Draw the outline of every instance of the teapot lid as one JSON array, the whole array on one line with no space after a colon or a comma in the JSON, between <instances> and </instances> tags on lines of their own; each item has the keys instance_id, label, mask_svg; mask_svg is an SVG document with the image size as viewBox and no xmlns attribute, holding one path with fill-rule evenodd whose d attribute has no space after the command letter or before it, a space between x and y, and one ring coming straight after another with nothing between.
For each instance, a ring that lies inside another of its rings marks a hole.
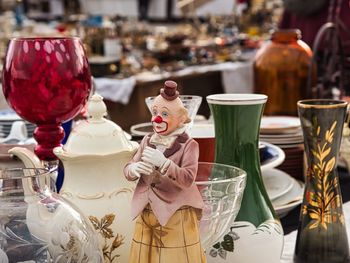
<instances>
[{"instance_id":1,"label":"teapot lid","mask_svg":"<svg viewBox=\"0 0 350 263\"><path fill-rule=\"evenodd\" d=\"M122 129L118 125L111 121L104 118L107 112L106 106L103 101L103 97L95 93L90 99L88 103L88 109L89 119L80 122L77 126L73 128L63 149L69 154L86 155L106 155L123 151L132 151L135 149L135 145L127 139Z\"/></svg>"}]
</instances>

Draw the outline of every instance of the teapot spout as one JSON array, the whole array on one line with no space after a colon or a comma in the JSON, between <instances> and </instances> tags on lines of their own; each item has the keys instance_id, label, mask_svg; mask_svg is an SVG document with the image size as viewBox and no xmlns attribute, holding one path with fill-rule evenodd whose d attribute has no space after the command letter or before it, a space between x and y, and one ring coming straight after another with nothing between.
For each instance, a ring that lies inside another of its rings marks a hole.
<instances>
[{"instance_id":1,"label":"teapot spout","mask_svg":"<svg viewBox=\"0 0 350 263\"><path fill-rule=\"evenodd\" d=\"M13 147L15 148L11 148L8 152L18 157L24 164L26 168L44 168L44 167L39 158L31 151L25 148L21 147Z\"/></svg>"}]
</instances>

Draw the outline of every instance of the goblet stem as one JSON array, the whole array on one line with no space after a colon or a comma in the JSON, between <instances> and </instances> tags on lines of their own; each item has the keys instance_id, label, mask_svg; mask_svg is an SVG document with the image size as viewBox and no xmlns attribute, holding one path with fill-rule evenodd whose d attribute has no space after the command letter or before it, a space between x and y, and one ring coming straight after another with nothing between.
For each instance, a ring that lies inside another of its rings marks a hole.
<instances>
[{"instance_id":1,"label":"goblet stem","mask_svg":"<svg viewBox=\"0 0 350 263\"><path fill-rule=\"evenodd\" d=\"M58 169L59 161L57 160L52 160L50 161L42 161L42 163L45 169L49 171L50 171L50 175L52 179L53 179L55 184L56 184L58 173ZM53 191L56 192L56 187L54 187Z\"/></svg>"},{"instance_id":2,"label":"goblet stem","mask_svg":"<svg viewBox=\"0 0 350 263\"><path fill-rule=\"evenodd\" d=\"M62 128L60 123L56 124L39 124L37 128L35 129L34 133L34 137L38 143L34 150L39 159L43 161L46 165L51 166L51 161L57 161L57 156L53 152L53 148L61 146L61 142L64 137L64 129ZM55 165L58 166L58 161Z\"/></svg>"}]
</instances>

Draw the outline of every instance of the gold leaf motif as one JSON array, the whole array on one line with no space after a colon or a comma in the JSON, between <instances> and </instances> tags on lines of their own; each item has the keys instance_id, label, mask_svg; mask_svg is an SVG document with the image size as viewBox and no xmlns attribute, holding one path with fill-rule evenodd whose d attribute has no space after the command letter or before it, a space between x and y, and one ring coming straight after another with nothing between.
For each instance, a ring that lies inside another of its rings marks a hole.
<instances>
[{"instance_id":1,"label":"gold leaf motif","mask_svg":"<svg viewBox=\"0 0 350 263\"><path fill-rule=\"evenodd\" d=\"M334 122L333 123L331 127L329 131L328 129L326 132L326 134L325 138L328 143L332 143L333 140L334 130L336 126L337 122L336 121Z\"/></svg>"},{"instance_id":2,"label":"gold leaf motif","mask_svg":"<svg viewBox=\"0 0 350 263\"><path fill-rule=\"evenodd\" d=\"M335 204L335 207L339 207L341 204L341 200L340 196L337 195L335 198L335 202L334 200Z\"/></svg>"},{"instance_id":3,"label":"gold leaf motif","mask_svg":"<svg viewBox=\"0 0 350 263\"><path fill-rule=\"evenodd\" d=\"M305 204L302 208L302 214L305 214L303 215L307 214L307 207Z\"/></svg>"},{"instance_id":4,"label":"gold leaf motif","mask_svg":"<svg viewBox=\"0 0 350 263\"><path fill-rule=\"evenodd\" d=\"M95 230L99 230L100 229L100 225L99 221L96 217L92 216L89 216L89 219L95 229Z\"/></svg>"},{"instance_id":5,"label":"gold leaf motif","mask_svg":"<svg viewBox=\"0 0 350 263\"><path fill-rule=\"evenodd\" d=\"M113 230L107 227L101 229L101 233L105 239L106 238L109 239L114 237Z\"/></svg>"},{"instance_id":6,"label":"gold leaf motif","mask_svg":"<svg viewBox=\"0 0 350 263\"><path fill-rule=\"evenodd\" d=\"M326 204L330 204L332 200L335 196L334 197L334 192L331 192L331 193L325 196L325 202Z\"/></svg>"},{"instance_id":7,"label":"gold leaf motif","mask_svg":"<svg viewBox=\"0 0 350 263\"><path fill-rule=\"evenodd\" d=\"M114 237L113 230L110 228L108 227L113 223L115 216L116 215L111 214L107 214L109 215L105 215L100 222L96 217L92 216L89 216L89 218L91 222L95 229L101 233L103 237L108 239Z\"/></svg>"},{"instance_id":8,"label":"gold leaf motif","mask_svg":"<svg viewBox=\"0 0 350 263\"><path fill-rule=\"evenodd\" d=\"M107 243L104 243L103 250L103 254L106 255L108 254L108 249L109 247Z\"/></svg>"},{"instance_id":9,"label":"gold leaf motif","mask_svg":"<svg viewBox=\"0 0 350 263\"><path fill-rule=\"evenodd\" d=\"M334 210L341 206L341 197L332 190L339 185L337 178L331 179L329 177L335 166L335 156L330 156L331 154L332 143L334 138L334 131L338 122L334 121L330 129L325 132L323 141L319 139L314 139L314 146L311 150L311 153L314 158L312 166L308 168L307 175L310 180L314 182L315 190L307 192L308 198L308 203L304 205L303 204L302 213L304 215L308 214L311 220L307 228L312 229L321 227L327 230L328 226L326 225L338 221L344 224L344 218L341 214ZM317 125L317 119L313 119L314 127L318 127L310 133L313 136L320 136L321 132L321 127Z\"/></svg>"},{"instance_id":10,"label":"gold leaf motif","mask_svg":"<svg viewBox=\"0 0 350 263\"><path fill-rule=\"evenodd\" d=\"M314 158L320 159L320 157L318 153L316 151L312 150L311 149L312 154L316 157Z\"/></svg>"},{"instance_id":11,"label":"gold leaf motif","mask_svg":"<svg viewBox=\"0 0 350 263\"><path fill-rule=\"evenodd\" d=\"M329 148L325 149L320 155L320 161L323 161L326 156L328 156L331 150L330 146Z\"/></svg>"},{"instance_id":12,"label":"gold leaf motif","mask_svg":"<svg viewBox=\"0 0 350 263\"><path fill-rule=\"evenodd\" d=\"M309 201L310 205L311 205L315 207L318 207L319 206L319 202L312 200Z\"/></svg>"},{"instance_id":13,"label":"gold leaf motif","mask_svg":"<svg viewBox=\"0 0 350 263\"><path fill-rule=\"evenodd\" d=\"M67 251L68 250L72 250L75 246L75 238L71 235L73 234L69 234L69 241L66 246Z\"/></svg>"},{"instance_id":14,"label":"gold leaf motif","mask_svg":"<svg viewBox=\"0 0 350 263\"><path fill-rule=\"evenodd\" d=\"M319 223L319 221L315 221L315 222L310 225L309 224L309 229L314 229L314 228L318 227Z\"/></svg>"},{"instance_id":15,"label":"gold leaf motif","mask_svg":"<svg viewBox=\"0 0 350 263\"><path fill-rule=\"evenodd\" d=\"M330 133L328 129L326 132L325 138L328 142L329 141L330 135Z\"/></svg>"},{"instance_id":16,"label":"gold leaf motif","mask_svg":"<svg viewBox=\"0 0 350 263\"><path fill-rule=\"evenodd\" d=\"M310 213L309 216L310 214L310 218L318 220L319 219L319 215L315 213Z\"/></svg>"},{"instance_id":17,"label":"gold leaf motif","mask_svg":"<svg viewBox=\"0 0 350 263\"><path fill-rule=\"evenodd\" d=\"M332 158L332 159L328 161L325 169L325 172L328 173L332 171L334 167L335 163L335 157Z\"/></svg>"},{"instance_id":18,"label":"gold leaf motif","mask_svg":"<svg viewBox=\"0 0 350 263\"><path fill-rule=\"evenodd\" d=\"M117 234L117 235L114 240L112 244L112 246L113 250L117 248L123 244L124 238L122 235Z\"/></svg>"},{"instance_id":19,"label":"gold leaf motif","mask_svg":"<svg viewBox=\"0 0 350 263\"><path fill-rule=\"evenodd\" d=\"M103 246L102 250L104 259L104 262L108 263L112 263L116 262L116 259L121 256L119 254L115 254L115 250L122 245L125 238L121 235L117 233L115 239L113 231L110 227L113 223L115 219L116 218L114 214L107 214L100 221L94 216L89 216L89 218L91 222L94 227L104 239L105 240ZM114 239L111 245L108 244L108 240L112 238Z\"/></svg>"},{"instance_id":20,"label":"gold leaf motif","mask_svg":"<svg viewBox=\"0 0 350 263\"><path fill-rule=\"evenodd\" d=\"M330 131L333 132L334 128L335 129L337 122L338 121L334 121L331 127Z\"/></svg>"},{"instance_id":21,"label":"gold leaf motif","mask_svg":"<svg viewBox=\"0 0 350 263\"><path fill-rule=\"evenodd\" d=\"M110 227L108 226L112 225L113 222L115 218L115 215L113 214L109 214L105 215L101 220L101 223L102 227Z\"/></svg>"}]
</instances>

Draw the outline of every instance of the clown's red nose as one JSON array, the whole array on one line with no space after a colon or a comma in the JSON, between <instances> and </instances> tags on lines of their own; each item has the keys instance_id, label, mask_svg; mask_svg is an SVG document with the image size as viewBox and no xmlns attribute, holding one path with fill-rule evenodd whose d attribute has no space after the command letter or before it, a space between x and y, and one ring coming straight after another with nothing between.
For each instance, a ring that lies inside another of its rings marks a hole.
<instances>
[{"instance_id":1,"label":"clown's red nose","mask_svg":"<svg viewBox=\"0 0 350 263\"><path fill-rule=\"evenodd\" d=\"M163 121L161 116L157 116L155 117L154 117L152 121L158 123L162 123Z\"/></svg>"}]
</instances>

